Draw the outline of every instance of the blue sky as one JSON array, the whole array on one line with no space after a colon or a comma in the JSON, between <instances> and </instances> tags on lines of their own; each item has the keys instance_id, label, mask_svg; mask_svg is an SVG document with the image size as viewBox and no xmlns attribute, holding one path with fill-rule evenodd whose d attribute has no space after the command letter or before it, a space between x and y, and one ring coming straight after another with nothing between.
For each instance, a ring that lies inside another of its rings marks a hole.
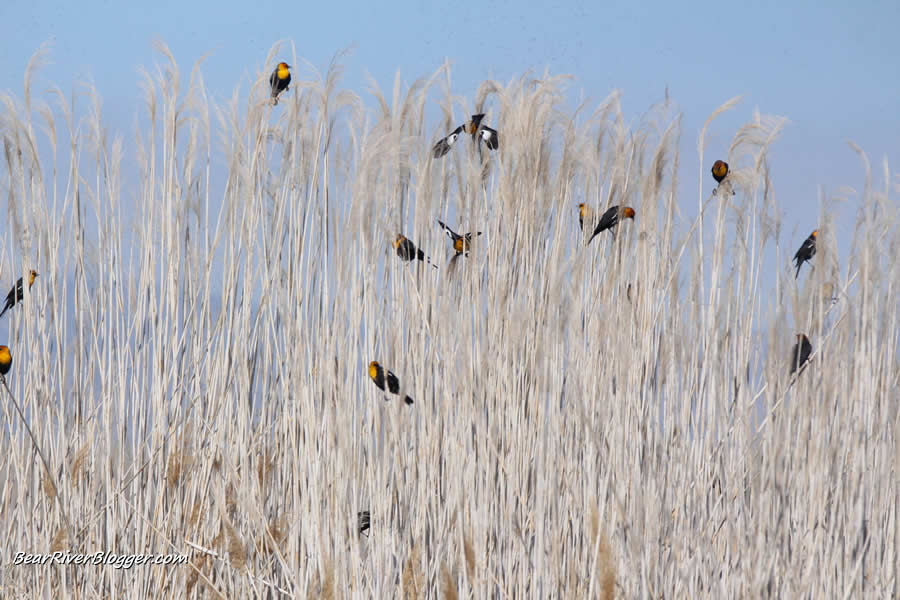
<instances>
[{"instance_id":1,"label":"blue sky","mask_svg":"<svg viewBox=\"0 0 900 600\"><path fill-rule=\"evenodd\" d=\"M41 43L51 42L51 63L38 74L37 90L56 85L68 94L76 81L92 81L101 94L107 126L129 134L142 107L139 69L161 61L151 45L156 37L167 43L185 74L200 56L212 52L202 68L207 88L216 100L227 98L238 84L245 89L256 75L270 47L280 39L295 43L297 54L324 69L336 51L352 46L344 82L370 105L366 78L369 74L388 93L398 70L406 82L434 72L447 58L452 64L453 93L473 99L479 82L490 77L505 83L526 71L572 74L571 99L583 96L599 102L615 89L622 90L625 115L633 123L668 91L684 115L681 177L687 195L681 203L687 214L695 213L698 167L695 147L701 125L713 109L736 94L745 97L737 109L717 120L711 131L706 163L725 152L735 129L750 118L753 109L787 117L791 122L774 148L771 164L777 198L786 209L785 231L797 246L815 225L820 184L829 194L843 184L862 189L863 169L846 142L854 139L876 164L886 155L895 169L900 157L900 3L894 0L824 7L821 2L785 3L598 3L459 2L451 3L398 2L389 7L375 2L321 3L203 1L126 3L92 0L64 3L41 0L4 0L0 5L0 88L21 97L23 69ZM848 206L836 232L844 245L852 233L854 207ZM711 187L707 164L702 172Z\"/></svg>"}]
</instances>

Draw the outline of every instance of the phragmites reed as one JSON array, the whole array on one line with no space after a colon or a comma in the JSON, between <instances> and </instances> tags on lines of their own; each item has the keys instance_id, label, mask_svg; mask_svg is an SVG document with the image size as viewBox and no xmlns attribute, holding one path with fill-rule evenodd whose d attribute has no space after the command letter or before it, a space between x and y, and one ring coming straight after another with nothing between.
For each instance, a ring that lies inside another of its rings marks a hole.
<instances>
[{"instance_id":1,"label":"phragmites reed","mask_svg":"<svg viewBox=\"0 0 900 600\"><path fill-rule=\"evenodd\" d=\"M417 546L413 545L409 555L404 563L401 580L402 596L403 600L418 600L425 596L424 579L424 574L421 569Z\"/></svg>"},{"instance_id":2,"label":"phragmites reed","mask_svg":"<svg viewBox=\"0 0 900 600\"><path fill-rule=\"evenodd\" d=\"M695 125L667 97L651 107L625 106L622 92L572 106L573 78L535 73L472 85L454 82L449 64L408 84L399 74L389 89L345 84L342 54L320 72L284 44L240 67L233 95L205 88L203 61L186 72L159 42L154 63L121 89L139 89L139 104L109 110L95 90L82 86L70 97L42 82L43 51L27 68L23 93L0 92L0 193L9 222L0 256L4 286L34 268L41 276L5 318L12 358L0 401L0 537L12 553L58 551L194 555L189 572L153 564L121 569L68 565L50 578L45 567L4 566L3 589L49 598L89 593L205 597L455 598L460 597L732 598L749 596L867 598L896 597L900 325L900 193L889 161L848 153L859 177L807 200L780 196L783 180L802 175L814 191L823 174L798 172L778 146L790 123L729 100ZM813 229L820 229L815 255L797 276L791 258ZM282 60L291 66L292 82L273 106L269 75ZM812 349L799 377L788 369L797 334L807 335ZM465 130L451 146L438 143L480 113L497 138ZM601 216L615 204L635 211L601 233L586 244ZM397 256L397 234L413 241L433 265ZM458 232L474 232L467 254L456 252L438 220ZM381 390L367 370L373 360L394 374ZM712 175L714 161L728 162L728 174ZM120 109L137 117L122 127Z\"/></svg>"},{"instance_id":3,"label":"phragmites reed","mask_svg":"<svg viewBox=\"0 0 900 600\"><path fill-rule=\"evenodd\" d=\"M442 598L445 600L458 600L458 593L457 582L455 574L448 568L446 563L442 563L441 570L441 582Z\"/></svg>"}]
</instances>

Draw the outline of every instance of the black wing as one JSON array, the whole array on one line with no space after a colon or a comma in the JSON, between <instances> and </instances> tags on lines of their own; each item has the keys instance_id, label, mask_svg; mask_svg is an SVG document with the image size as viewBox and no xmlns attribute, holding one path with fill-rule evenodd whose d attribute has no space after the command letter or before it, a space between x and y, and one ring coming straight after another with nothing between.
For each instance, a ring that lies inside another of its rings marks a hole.
<instances>
[{"instance_id":1,"label":"black wing","mask_svg":"<svg viewBox=\"0 0 900 600\"><path fill-rule=\"evenodd\" d=\"M454 242L461 237L450 228L446 224L439 220L438 221L439 225L445 232L451 240L453 242Z\"/></svg>"},{"instance_id":2,"label":"black wing","mask_svg":"<svg viewBox=\"0 0 900 600\"><path fill-rule=\"evenodd\" d=\"M359 511L358 514L358 525L359 533L362 533L370 529L371 519L370 515L370 511Z\"/></svg>"},{"instance_id":3,"label":"black wing","mask_svg":"<svg viewBox=\"0 0 900 600\"><path fill-rule=\"evenodd\" d=\"M391 371L387 369L386 374L387 387L389 391L394 394L399 394L399 381L396 375Z\"/></svg>"},{"instance_id":4,"label":"black wing","mask_svg":"<svg viewBox=\"0 0 900 600\"><path fill-rule=\"evenodd\" d=\"M606 210L601 217L591 237L588 241L588 244L598 234L614 226L618 223L619 213L619 205L615 205Z\"/></svg>"},{"instance_id":5,"label":"black wing","mask_svg":"<svg viewBox=\"0 0 900 600\"><path fill-rule=\"evenodd\" d=\"M482 129L481 135L482 139L490 150L494 150L498 149L499 145L499 135L497 131L489 127L485 126Z\"/></svg>"},{"instance_id":6,"label":"black wing","mask_svg":"<svg viewBox=\"0 0 900 600\"><path fill-rule=\"evenodd\" d=\"M435 158L439 158L445 156L450 150L453 145L457 140L462 131L463 126L459 126L447 136L436 143L433 149L433 154Z\"/></svg>"},{"instance_id":7,"label":"black wing","mask_svg":"<svg viewBox=\"0 0 900 600\"><path fill-rule=\"evenodd\" d=\"M803 263L812 259L816 253L816 238L810 235L804 242L795 254L794 259L796 269L795 278L798 277L800 268Z\"/></svg>"},{"instance_id":8,"label":"black wing","mask_svg":"<svg viewBox=\"0 0 900 600\"><path fill-rule=\"evenodd\" d=\"M790 373L792 375L799 370L802 372L807 363L812 352L812 348L811 344L807 338L804 338L796 344L795 344L792 350L791 368Z\"/></svg>"}]
</instances>

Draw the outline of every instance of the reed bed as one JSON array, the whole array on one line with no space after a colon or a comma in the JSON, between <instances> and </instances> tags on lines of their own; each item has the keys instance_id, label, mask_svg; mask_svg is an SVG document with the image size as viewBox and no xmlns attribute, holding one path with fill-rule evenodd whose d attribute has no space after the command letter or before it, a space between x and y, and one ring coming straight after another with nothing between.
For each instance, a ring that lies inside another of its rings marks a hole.
<instances>
[{"instance_id":1,"label":"reed bed","mask_svg":"<svg viewBox=\"0 0 900 600\"><path fill-rule=\"evenodd\" d=\"M23 303L5 316L14 360L3 395L0 446L0 597L321 598L846 598L898 596L898 418L900 281L897 174L861 156L856 224L831 222L831 197L820 198L819 253L796 281L790 259L802 239L783 230L783 218L795 208L777 201L767 155L786 121L753 113L723 156L711 156L705 142L719 112L742 109L730 100L697 132L683 132L679 112L662 102L631 127L622 116L619 95L571 110L564 100L566 78L526 75L506 83L485 81L471 99L454 95L448 68L385 94L375 86L358 94L342 88L340 59L320 76L296 76L276 107L268 101L267 73L285 53L268 56L253 87L219 104L207 97L199 65L186 76L162 44L160 64L144 76L145 99L132 136L109 134L99 97L90 92L37 94L31 86L42 53L27 67L23 97L1 95L2 193L7 206L0 267L9 284L33 267L41 274ZM189 564L170 566L13 565L14 552L187 554ZM480 155L466 138L441 160L432 158L432 144L475 111L500 132L501 150ZM586 245L576 217L580 201L598 212L612 204L633 206L638 215ZM376 390L365 369L373 359L396 373L413 406ZM787 372L793 332L806 332L815 347L812 362L795 381ZM423 248L439 268L401 263L390 245L399 231ZM461 232L481 230L469 256L455 259L437 218ZM729 160L729 188L715 193L709 167L717 157ZM684 135L698 138L698 155L681 157L678 144ZM697 197L679 197L679 176L697 179ZM360 511L372 514L367 534L356 531Z\"/></svg>"}]
</instances>

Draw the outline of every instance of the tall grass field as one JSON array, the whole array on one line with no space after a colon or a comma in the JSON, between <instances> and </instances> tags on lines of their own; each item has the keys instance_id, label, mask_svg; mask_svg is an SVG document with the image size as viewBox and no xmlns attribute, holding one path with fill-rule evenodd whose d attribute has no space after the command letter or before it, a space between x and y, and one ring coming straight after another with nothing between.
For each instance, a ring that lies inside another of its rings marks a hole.
<instances>
[{"instance_id":1,"label":"tall grass field","mask_svg":"<svg viewBox=\"0 0 900 600\"><path fill-rule=\"evenodd\" d=\"M144 95L128 134L110 129L102 100L88 87L66 93L36 85L43 52L27 66L22 92L0 94L0 195L5 209L0 254L0 292L34 268L40 275L0 325L14 360L0 393L0 598L898 598L900 419L900 215L898 173L858 149L859 178L843 192L856 221L835 220L832 197L823 193L801 236L782 224L797 211L768 174L785 120L752 112L733 99L714 112L700 131L684 130L679 112L665 100L632 123L623 118L619 95L573 108L566 98L567 78L525 74L507 83L488 81L461 97L448 68L391 90L344 88L340 58L320 74L289 53L273 53L258 67L257 80L223 101L209 97L200 65L184 72L161 44L159 63L135 78ZM491 152L464 134L445 157L434 158L432 146L475 112L499 132L500 148ZM74 564L73 557L98 553L186 556L180 564ZM634 207L637 216L585 243L600 213L611 205ZM292 86L272 105L267 78L280 59L294 65ZM813 228L819 228L817 254L796 279L791 257ZM797 333L807 334L814 352L799 377L788 372ZM371 360L397 374L401 396L378 389L367 373ZM402 232L435 263L399 260L393 242ZM460 233L475 232L469 256L456 256L438 218ZM16 553L54 553L71 563L16 564ZM715 118L727 110L747 113L745 125L724 132ZM719 187L709 172L715 159L727 160L732 171ZM731 142L712 155L707 145L712 133ZM578 204L591 210L580 231ZM359 532L363 510L371 526Z\"/></svg>"}]
</instances>

